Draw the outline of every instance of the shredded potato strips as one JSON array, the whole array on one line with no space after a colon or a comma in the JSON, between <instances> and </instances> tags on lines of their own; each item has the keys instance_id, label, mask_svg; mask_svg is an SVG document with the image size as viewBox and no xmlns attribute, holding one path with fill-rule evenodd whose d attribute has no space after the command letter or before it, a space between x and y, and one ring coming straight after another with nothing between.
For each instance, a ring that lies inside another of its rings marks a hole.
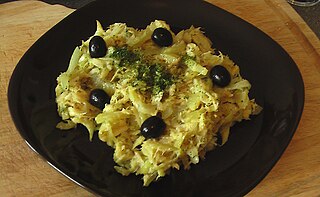
<instances>
[{"instance_id":1,"label":"shredded potato strips","mask_svg":"<svg viewBox=\"0 0 320 197\"><path fill-rule=\"evenodd\" d=\"M231 127L237 122L250 119L250 115L258 114L262 109L248 96L251 85L249 81L241 77L239 67L227 56L212 49L212 43L199 28L191 27L174 34L166 22L160 20L156 20L143 29L136 29L128 26L124 23L117 23L110 25L105 31L98 21L95 34L74 50L68 69L57 78L56 97L58 112L62 119L57 128L66 130L74 128L78 124L84 125L88 130L91 140L97 130L99 139L103 141L114 149L113 159L116 163L115 170L125 176L131 174L142 175L145 187L169 173L171 169L189 169L191 165L199 163L204 157L206 152L226 143L229 137ZM141 134L140 129L145 120L153 116L161 117L166 126L160 137L150 138L145 137ZM226 87L220 87L215 84L210 77L210 70L220 64L230 73L231 81ZM153 41L151 37L155 29L161 27L166 29L172 34L173 42L170 46L160 47ZM90 39L95 36L100 36L106 44L107 48L106 54L102 57L92 58L89 50ZM110 97L110 101L99 108L92 105L89 100L90 94L94 89L102 89Z\"/></svg>"}]
</instances>

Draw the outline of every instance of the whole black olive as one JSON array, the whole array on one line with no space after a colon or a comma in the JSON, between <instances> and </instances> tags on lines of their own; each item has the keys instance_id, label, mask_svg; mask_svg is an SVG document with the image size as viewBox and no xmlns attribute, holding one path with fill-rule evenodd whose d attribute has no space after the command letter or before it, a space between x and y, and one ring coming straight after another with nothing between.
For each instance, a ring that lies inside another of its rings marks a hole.
<instances>
[{"instance_id":1,"label":"whole black olive","mask_svg":"<svg viewBox=\"0 0 320 197\"><path fill-rule=\"evenodd\" d=\"M223 87L228 86L231 80L231 77L229 71L224 67L220 65L217 65L212 68L210 72L210 77L213 83L218 86Z\"/></svg>"},{"instance_id":2,"label":"whole black olive","mask_svg":"<svg viewBox=\"0 0 320 197\"><path fill-rule=\"evenodd\" d=\"M140 131L143 136L148 139L149 138L156 138L162 135L166 127L166 125L162 118L161 118L157 116L152 116L150 117L144 121L140 128Z\"/></svg>"},{"instance_id":3,"label":"whole black olive","mask_svg":"<svg viewBox=\"0 0 320 197\"><path fill-rule=\"evenodd\" d=\"M91 38L89 44L89 52L91 57L94 58L104 57L105 56L107 51L107 47L105 42L103 38L99 36L95 36Z\"/></svg>"},{"instance_id":4,"label":"whole black olive","mask_svg":"<svg viewBox=\"0 0 320 197\"><path fill-rule=\"evenodd\" d=\"M95 89L91 91L89 97L89 103L94 106L100 109L101 110L103 110L105 106L105 104L110 104L110 97L104 90L100 89Z\"/></svg>"},{"instance_id":5,"label":"whole black olive","mask_svg":"<svg viewBox=\"0 0 320 197\"><path fill-rule=\"evenodd\" d=\"M153 41L154 42L161 47L166 47L172 45L173 41L172 34L166 29L161 27L154 30L152 35L151 37Z\"/></svg>"}]
</instances>

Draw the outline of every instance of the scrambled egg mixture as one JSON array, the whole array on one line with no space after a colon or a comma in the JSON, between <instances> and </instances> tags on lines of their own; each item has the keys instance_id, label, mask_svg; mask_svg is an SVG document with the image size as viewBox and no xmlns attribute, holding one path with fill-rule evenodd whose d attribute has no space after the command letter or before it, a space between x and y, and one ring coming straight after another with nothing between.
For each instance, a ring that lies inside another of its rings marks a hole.
<instances>
[{"instance_id":1,"label":"scrambled egg mixture","mask_svg":"<svg viewBox=\"0 0 320 197\"><path fill-rule=\"evenodd\" d=\"M78 123L83 125L87 128L91 138L96 130L99 138L114 149L115 170L125 176L134 173L138 175L143 175L144 186L148 186L153 181L168 174L171 168L180 169L189 169L191 164L196 164L205 157L205 153L225 143L228 139L230 127L243 119L248 120L250 115L259 113L261 109L255 102L248 97L250 83L241 77L238 66L227 56L211 48L211 42L199 28L191 27L175 35L164 21L156 20L142 30L138 30L121 23L112 24L106 31L97 21L97 29L94 35L74 50L68 69L57 78L56 99L59 114L63 120L56 126L61 129L69 129L75 127ZM150 117L158 117L164 122L165 127L160 136L150 138L142 135L141 125ZM209 72L216 66L224 67L230 75L230 82L224 87L216 85ZM91 57L90 52L90 40L95 36L101 37L105 43L106 52L100 57ZM95 89L101 89L111 98L101 109L90 103L90 93ZM169 32L172 40L169 46L160 46L151 38L156 28L162 28Z\"/></svg>"}]
</instances>

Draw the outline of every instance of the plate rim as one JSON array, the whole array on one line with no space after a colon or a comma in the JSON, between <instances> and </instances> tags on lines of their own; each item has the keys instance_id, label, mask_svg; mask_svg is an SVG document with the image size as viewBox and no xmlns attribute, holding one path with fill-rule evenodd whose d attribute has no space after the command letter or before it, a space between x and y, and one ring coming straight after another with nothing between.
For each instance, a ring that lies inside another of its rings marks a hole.
<instances>
[{"instance_id":1,"label":"plate rim","mask_svg":"<svg viewBox=\"0 0 320 197\"><path fill-rule=\"evenodd\" d=\"M92 193L99 195L95 190L93 190L80 180L75 177L66 173L61 169L54 165L55 161L51 160L47 153L35 146L29 136L25 135L29 132L23 127L21 120L17 120L21 117L15 109L14 103L11 99L18 93L14 91L14 86L17 86L16 82L12 80L23 74L21 72L21 68L25 58L36 45L40 39L44 39L48 32L52 31L56 26L62 25L66 18L73 17L77 16L78 13L90 6L99 5L100 1L93 1L68 15L47 31L36 41L32 45L24 54L19 61L13 71L10 80L8 87L7 95L10 114L13 120L14 124L18 131L21 136L30 148L48 163L53 168L73 182ZM302 86L300 90L300 96L302 96L299 111L296 118L297 120L293 126L291 130L290 137L286 140L284 148L280 152L277 157L274 161L270 168L264 170L264 173L261 174L257 181L253 182L241 191L239 194L243 195L249 192L262 181L265 177L274 167L278 162L289 145L293 137L297 130L303 114L305 102L305 88L304 84L303 77L297 65L292 58L283 48L279 43L274 40L268 35L258 28L247 21L217 6L208 2L204 2L209 6L213 6L221 10L226 14L231 15L241 21L251 26L250 28L256 29L259 33L264 35L264 37L268 39L279 47L286 54L288 59L292 62L300 80Z\"/></svg>"}]
</instances>

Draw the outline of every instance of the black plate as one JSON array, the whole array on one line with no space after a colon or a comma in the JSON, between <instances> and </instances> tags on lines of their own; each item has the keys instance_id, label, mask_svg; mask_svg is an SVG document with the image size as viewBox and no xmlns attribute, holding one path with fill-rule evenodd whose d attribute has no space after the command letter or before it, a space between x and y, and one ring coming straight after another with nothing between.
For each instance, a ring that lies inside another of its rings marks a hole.
<instances>
[{"instance_id":1,"label":"black plate","mask_svg":"<svg viewBox=\"0 0 320 197\"><path fill-rule=\"evenodd\" d=\"M94 2L76 11L63 20L44 35L26 52L16 67L11 79L8 92L9 105L12 117L21 135L31 147L49 162L53 166L73 181L97 194L107 196L240 196L245 194L257 185L276 163L289 143L297 127L303 109L304 99L304 88L302 79L296 65L286 52L276 43L261 31L244 21L227 12L208 3L194 0L157 0L153 1L147 0L139 1L123 0L118 3L110 0ZM95 20L100 20L104 27L115 22L125 22L130 26L143 28L155 19L165 20L176 29L188 28L192 25L202 27L206 34L213 42L213 46L228 54L240 66L242 75L250 81L252 85L250 96L255 99L264 109L262 113L248 121L243 122L234 126L228 143L224 146L208 153L205 160L191 167L189 171L172 171L170 175L147 187L142 187L141 177L133 175L124 178L113 169L114 164L112 156L113 150L98 140L96 135L93 142L89 142L86 130L81 126L69 132L55 130L55 125L60 120L56 112L55 95L56 77L67 68L69 60L74 48L94 33L96 28Z\"/></svg>"}]
</instances>

